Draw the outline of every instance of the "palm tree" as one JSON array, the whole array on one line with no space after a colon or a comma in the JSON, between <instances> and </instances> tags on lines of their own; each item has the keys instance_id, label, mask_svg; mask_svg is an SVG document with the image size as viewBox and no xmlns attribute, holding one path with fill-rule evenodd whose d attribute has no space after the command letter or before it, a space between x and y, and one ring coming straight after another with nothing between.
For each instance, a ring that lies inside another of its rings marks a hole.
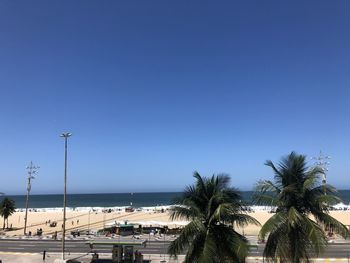
<instances>
[{"instance_id":1,"label":"palm tree","mask_svg":"<svg viewBox=\"0 0 350 263\"><path fill-rule=\"evenodd\" d=\"M8 217L14 213L15 211L15 202L12 200L6 197L7 198L4 198L0 204L0 214L4 219L3 225L3 229L5 229L5 221L7 221L7 229L8 227Z\"/></svg>"},{"instance_id":2,"label":"palm tree","mask_svg":"<svg viewBox=\"0 0 350 263\"><path fill-rule=\"evenodd\" d=\"M283 262L291 262L296 263L304 261L309 262L310 250L317 256L322 252L327 244L327 238L324 229L326 226L330 227L337 233L345 237L349 234L347 227L329 215L329 206L341 201L336 195L336 189L329 185L321 185L321 177L323 170L319 167L307 167L306 160L306 156L297 154L293 152L281 160L281 162L276 167L271 160L264 163L274 171L274 182L267 180L259 181L256 188L256 193L254 198L256 203L262 205L271 205L276 207L276 212L262 227L259 234L259 238L264 240L267 235L268 235L264 252L264 256L269 260L278 258ZM311 214L315 220L310 219Z\"/></svg>"},{"instance_id":3,"label":"palm tree","mask_svg":"<svg viewBox=\"0 0 350 263\"><path fill-rule=\"evenodd\" d=\"M255 224L259 224L255 219L245 214L244 207L239 193L236 189L229 187L230 177L226 175L219 175L208 178L202 177L195 171L196 183L186 188L181 197L176 200L171 212L171 216L172 220L179 219L185 219L191 222L183 228L178 238L171 243L167 252L175 258L178 254L187 250L185 261L187 263L194 263L238 262L243 262L248 252L248 242L246 238L234 230L233 226L243 227L250 223Z\"/></svg>"}]
</instances>

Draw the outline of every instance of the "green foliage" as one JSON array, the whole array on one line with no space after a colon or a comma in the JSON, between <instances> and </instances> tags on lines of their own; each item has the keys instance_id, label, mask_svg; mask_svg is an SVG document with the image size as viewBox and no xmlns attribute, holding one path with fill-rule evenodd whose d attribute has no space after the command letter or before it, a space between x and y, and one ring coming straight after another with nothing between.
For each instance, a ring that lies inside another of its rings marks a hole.
<instances>
[{"instance_id":1,"label":"green foliage","mask_svg":"<svg viewBox=\"0 0 350 263\"><path fill-rule=\"evenodd\" d=\"M196 171L194 174L196 181L195 185L188 186L180 198L176 200L171 212L171 219L185 219L191 221L188 225L184 227L179 237L170 244L168 252L173 257L187 250L185 262L190 263L243 262L248 252L248 242L246 238L234 230L233 226L245 226L248 224L259 224L255 219L245 214L240 194L236 189L229 187L230 178L226 175L213 176L209 178L201 177Z\"/></svg>"},{"instance_id":2,"label":"green foliage","mask_svg":"<svg viewBox=\"0 0 350 263\"><path fill-rule=\"evenodd\" d=\"M7 229L8 227L8 217L14 213L15 211L15 202L7 197L3 199L0 204L0 215L4 218L3 227L4 230L5 226L5 221L7 221Z\"/></svg>"},{"instance_id":3,"label":"green foliage","mask_svg":"<svg viewBox=\"0 0 350 263\"><path fill-rule=\"evenodd\" d=\"M329 185L321 185L321 178L323 171L318 167L308 168L306 162L306 157L293 152L285 158L276 166L271 161L267 161L266 165L272 168L274 172L274 182L267 180L259 181L256 187L256 192L254 196L254 200L256 204L265 205L272 205L276 207L276 212L263 226L259 234L259 239L264 239L268 236L264 252L264 256L269 260L275 260L279 258L282 262L291 262L296 263L304 261L309 262L310 251L314 252L316 256L322 253L327 243L326 235L323 229L326 225L344 237L348 236L349 232L345 226L328 214L330 206L340 201L336 195L336 189ZM310 219L311 214L315 218L316 222Z\"/></svg>"}]
</instances>

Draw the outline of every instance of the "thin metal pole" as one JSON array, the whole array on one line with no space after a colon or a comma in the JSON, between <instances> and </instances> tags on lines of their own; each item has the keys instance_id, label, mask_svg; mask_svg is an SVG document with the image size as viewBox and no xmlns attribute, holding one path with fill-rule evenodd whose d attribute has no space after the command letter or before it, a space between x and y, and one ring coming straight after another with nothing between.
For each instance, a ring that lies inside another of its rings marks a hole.
<instances>
[{"instance_id":1,"label":"thin metal pole","mask_svg":"<svg viewBox=\"0 0 350 263\"><path fill-rule=\"evenodd\" d=\"M30 163L30 166L27 167L28 171L28 177L27 188L26 203L26 207L24 221L24 235L26 235L27 223L28 211L29 201L29 197L31 189L31 179L33 179L35 178L34 174L35 175L37 171L37 169L41 168L38 166L34 166L32 160Z\"/></svg>"},{"instance_id":2,"label":"thin metal pole","mask_svg":"<svg viewBox=\"0 0 350 263\"><path fill-rule=\"evenodd\" d=\"M166 252L165 238L166 240L165 235L166 231L164 228L164 258L163 256L164 262L166 262L165 260Z\"/></svg>"},{"instance_id":3,"label":"thin metal pole","mask_svg":"<svg viewBox=\"0 0 350 263\"><path fill-rule=\"evenodd\" d=\"M65 253L65 230L66 224L66 201L67 203L66 196L67 178L67 138L69 137L65 136L65 158L64 177L64 192L63 211L63 221L62 240L62 258L64 261Z\"/></svg>"},{"instance_id":4,"label":"thin metal pole","mask_svg":"<svg viewBox=\"0 0 350 263\"><path fill-rule=\"evenodd\" d=\"M91 212L89 209L88 218L88 234L90 234L90 212Z\"/></svg>"},{"instance_id":5,"label":"thin metal pole","mask_svg":"<svg viewBox=\"0 0 350 263\"><path fill-rule=\"evenodd\" d=\"M24 225L24 235L26 235L27 222L28 210L29 197L29 193L30 189L29 190L30 181L31 179L29 175L28 180L27 194L26 197L26 208L25 212Z\"/></svg>"},{"instance_id":6,"label":"thin metal pole","mask_svg":"<svg viewBox=\"0 0 350 263\"><path fill-rule=\"evenodd\" d=\"M104 211L103 213L103 228L105 229L106 228L105 223L106 219L106 215Z\"/></svg>"}]
</instances>

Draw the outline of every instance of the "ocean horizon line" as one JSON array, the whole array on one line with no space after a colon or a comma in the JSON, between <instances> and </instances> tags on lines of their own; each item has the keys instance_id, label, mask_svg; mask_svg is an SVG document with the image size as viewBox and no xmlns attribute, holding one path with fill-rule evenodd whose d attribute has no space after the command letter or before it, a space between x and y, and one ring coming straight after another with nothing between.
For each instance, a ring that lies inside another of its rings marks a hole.
<instances>
[{"instance_id":1,"label":"ocean horizon line","mask_svg":"<svg viewBox=\"0 0 350 263\"><path fill-rule=\"evenodd\" d=\"M67 195L97 195L104 194L108 195L119 194L131 194L129 195L136 194L144 194L161 193L159 194L166 193L182 193L182 191L139 191L135 192L94 192L88 193L90 192L84 192L80 193L80 192L75 193L71 193L67 192ZM49 195L47 196L56 195L63 195L63 191L62 193L31 193L30 196L36 196ZM26 193L22 194L11 194L3 193L2 197L3 196L26 196ZM252 192L250 191L239 191L242 192Z\"/></svg>"},{"instance_id":2,"label":"ocean horizon line","mask_svg":"<svg viewBox=\"0 0 350 263\"><path fill-rule=\"evenodd\" d=\"M181 196L182 192L129 192L125 193L103 193L67 194L67 207L123 207L127 206L140 207L153 207L163 205L168 205L173 204L175 199ZM63 199L63 194L32 194L29 199L29 207L34 208L49 208L62 207ZM6 195L6 197L14 200L16 208L21 208L25 207L26 201L26 195ZM254 191L241 191L242 201L248 205L253 205L252 198ZM348 204L350 203L350 190L339 190L338 195L341 199L343 203Z\"/></svg>"},{"instance_id":3,"label":"ocean horizon line","mask_svg":"<svg viewBox=\"0 0 350 263\"><path fill-rule=\"evenodd\" d=\"M71 193L67 192L67 195L93 195L108 194L106 195L113 194L140 194L167 193L182 193L183 191L184 190L180 190L176 191L135 191L115 192L73 192ZM48 193L42 192L44 193L31 193L30 196L34 196L51 195L63 195L63 191L62 193ZM8 193L3 193L2 196L26 196L26 195L25 191L23 194L16 193L12 193L6 194ZM241 193L254 192L254 190L239 190L237 191ZM342 191L350 191L350 187L349 189L338 189L337 187L337 192Z\"/></svg>"}]
</instances>

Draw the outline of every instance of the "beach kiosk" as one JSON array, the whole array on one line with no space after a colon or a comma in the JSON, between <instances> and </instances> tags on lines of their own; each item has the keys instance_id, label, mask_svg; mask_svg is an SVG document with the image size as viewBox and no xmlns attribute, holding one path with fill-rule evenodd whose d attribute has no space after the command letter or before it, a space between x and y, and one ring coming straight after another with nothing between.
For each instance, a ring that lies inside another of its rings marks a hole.
<instances>
[{"instance_id":1,"label":"beach kiosk","mask_svg":"<svg viewBox=\"0 0 350 263\"><path fill-rule=\"evenodd\" d=\"M132 242L110 241L112 242L106 241L90 241L86 243L91 247L89 248L93 249L95 245L96 246L101 245L110 245L112 250L112 262L115 263L140 263L144 262L143 260L143 256L142 254L137 252L137 247L145 247L147 242L146 240L144 241Z\"/></svg>"},{"instance_id":2,"label":"beach kiosk","mask_svg":"<svg viewBox=\"0 0 350 263\"><path fill-rule=\"evenodd\" d=\"M106 231L110 233L115 233L122 236L126 236L133 235L134 233L134 225L132 224L128 224L127 221L122 222L124 223L116 222L117 221L107 224L108 227L104 228L104 231Z\"/></svg>"},{"instance_id":3,"label":"beach kiosk","mask_svg":"<svg viewBox=\"0 0 350 263\"><path fill-rule=\"evenodd\" d=\"M115 231L114 232L119 235L124 236L133 235L134 233L134 225L125 223L126 224L121 224L115 227Z\"/></svg>"}]
</instances>

